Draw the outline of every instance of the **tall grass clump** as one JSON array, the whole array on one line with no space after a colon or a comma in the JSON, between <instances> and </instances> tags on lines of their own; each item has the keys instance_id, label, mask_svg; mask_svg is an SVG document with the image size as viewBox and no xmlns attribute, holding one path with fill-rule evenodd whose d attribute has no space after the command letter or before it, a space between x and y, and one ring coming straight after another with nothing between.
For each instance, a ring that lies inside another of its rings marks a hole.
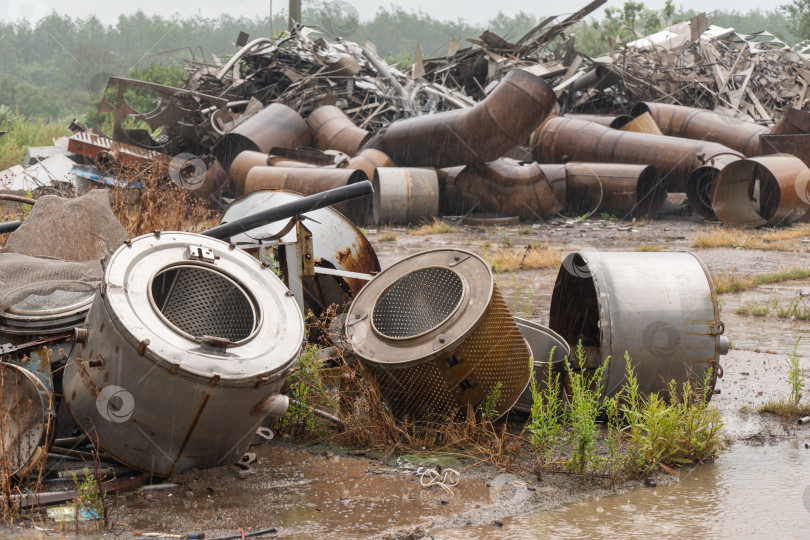
<instances>
[{"instance_id":1,"label":"tall grass clump","mask_svg":"<svg viewBox=\"0 0 810 540\"><path fill-rule=\"evenodd\" d=\"M568 361L566 364L570 383L570 432L569 439L572 452L566 462L566 467L571 471L585 476L589 468L597 463L594 451L598 436L597 418L602 407L602 397L604 373L611 359L607 358L590 376L586 367L586 352L580 340L576 348L575 355L576 365L573 369Z\"/></svg>"},{"instance_id":2,"label":"tall grass clump","mask_svg":"<svg viewBox=\"0 0 810 540\"><path fill-rule=\"evenodd\" d=\"M41 118L30 118L13 111L6 106L0 104L0 131L7 131L6 135L0 136L0 171L15 165L21 165L27 148L31 146L53 146L53 139L72 134L66 127L70 121L62 120L49 120Z\"/></svg>"}]
</instances>

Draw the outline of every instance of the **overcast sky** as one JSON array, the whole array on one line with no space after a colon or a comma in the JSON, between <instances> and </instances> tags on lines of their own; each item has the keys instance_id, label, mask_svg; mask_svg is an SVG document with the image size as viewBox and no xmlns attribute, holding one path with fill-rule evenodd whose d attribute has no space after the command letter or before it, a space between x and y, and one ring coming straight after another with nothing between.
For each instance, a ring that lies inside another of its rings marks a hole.
<instances>
[{"instance_id":1,"label":"overcast sky","mask_svg":"<svg viewBox=\"0 0 810 540\"><path fill-rule=\"evenodd\" d=\"M138 0L134 2L83 0L56 1L52 0L0 0L0 19L15 20L25 16L34 21L55 10L76 17L83 17L93 13L106 23L114 23L118 15L132 12L139 8L148 14L159 14L167 16L177 13L188 15L198 13L207 17L214 17L227 11L233 15L263 16L270 12L270 0L245 0L237 2L226 2L222 0ZM482 24L502 11L508 15L523 11L541 16L563 14L566 10L573 11L587 4L587 0L577 0L567 3L530 0L514 0L507 2L488 0L400 0L396 3L406 9L424 11L439 19L454 19L462 18L471 23ZM676 0L676 4L686 9L705 10L735 10L743 12L758 8L762 3L755 0L714 0L710 2L699 0ZM362 20L371 19L380 4L387 7L390 3L367 0L346 0L354 7ZM271 4L276 12L287 7L288 0L276 0ZM648 7L660 9L664 4L664 0L644 0ZM620 7L625 0L609 0L607 5ZM767 4L763 7L774 9ZM775 5L787 3L779 1Z\"/></svg>"}]
</instances>

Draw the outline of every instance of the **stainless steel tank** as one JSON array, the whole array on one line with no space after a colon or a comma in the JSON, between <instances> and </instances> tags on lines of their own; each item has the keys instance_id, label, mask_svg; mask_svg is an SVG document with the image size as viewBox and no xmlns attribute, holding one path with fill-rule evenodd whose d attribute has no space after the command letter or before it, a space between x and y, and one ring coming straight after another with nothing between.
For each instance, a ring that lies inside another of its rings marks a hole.
<instances>
[{"instance_id":1,"label":"stainless steel tank","mask_svg":"<svg viewBox=\"0 0 810 540\"><path fill-rule=\"evenodd\" d=\"M439 210L439 185L436 170L431 168L413 168L379 167L374 171L373 184L374 189L373 202L373 221L375 225L398 224L405 225L425 221L429 221L438 216Z\"/></svg>"},{"instance_id":2,"label":"stainless steel tank","mask_svg":"<svg viewBox=\"0 0 810 540\"><path fill-rule=\"evenodd\" d=\"M301 348L304 326L300 308L270 268L230 244L207 237L183 232L165 232L141 236L126 243L109 258L101 286L87 315L87 339L76 348L64 372L64 395L74 420L103 450L127 466L163 477L194 467L210 467L234 462L243 454L274 395L278 393Z\"/></svg>"},{"instance_id":3,"label":"stainless steel tank","mask_svg":"<svg viewBox=\"0 0 810 540\"><path fill-rule=\"evenodd\" d=\"M555 282L550 309L550 327L564 338L573 350L580 339L587 351L587 368L596 368L610 356L611 361L605 373L605 395L614 396L625 382L625 351L630 354L641 392L665 392L671 379L680 384L687 381L700 382L707 371L712 369L710 383L712 390L718 375L723 376L718 357L728 352L728 340L723 336L724 326L720 320L714 286L708 269L696 255L685 252L602 252L594 250L571 253L564 260Z\"/></svg>"},{"instance_id":4,"label":"stainless steel tank","mask_svg":"<svg viewBox=\"0 0 810 540\"><path fill-rule=\"evenodd\" d=\"M457 249L437 249L416 254L398 262L379 274L356 296L349 310L345 331L355 354L368 368L379 384L381 392L393 412L401 416L438 419L465 412L467 405L478 406L500 385L500 395L494 406L499 415L510 409L527 386L529 379L529 350L503 300L487 263L475 254Z\"/></svg>"},{"instance_id":5,"label":"stainless steel tank","mask_svg":"<svg viewBox=\"0 0 810 540\"><path fill-rule=\"evenodd\" d=\"M563 391L565 371L565 359L570 353L570 347L561 336L552 330L535 322L516 317L515 321L521 333L528 343L531 350L535 379L538 391L542 392L547 388L549 362L551 362L552 377L559 375L560 399L566 399ZM528 386L513 407L514 410L526 413L530 412L534 399Z\"/></svg>"}]
</instances>

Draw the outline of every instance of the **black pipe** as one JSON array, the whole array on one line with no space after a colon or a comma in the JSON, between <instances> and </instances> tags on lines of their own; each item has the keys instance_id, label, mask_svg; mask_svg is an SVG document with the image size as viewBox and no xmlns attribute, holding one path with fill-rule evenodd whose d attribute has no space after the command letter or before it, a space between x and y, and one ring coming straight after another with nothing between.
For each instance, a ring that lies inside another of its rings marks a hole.
<instances>
[{"instance_id":1,"label":"black pipe","mask_svg":"<svg viewBox=\"0 0 810 540\"><path fill-rule=\"evenodd\" d=\"M21 226L21 221L11 221L9 222L4 222L0 223L0 234L10 233L14 231Z\"/></svg>"},{"instance_id":2,"label":"black pipe","mask_svg":"<svg viewBox=\"0 0 810 540\"><path fill-rule=\"evenodd\" d=\"M225 223L201 233L203 235L219 239L226 239L247 231L278 221L291 218L295 216L343 202L372 195L373 189L370 181L366 180L360 182L321 192L313 195L253 214L231 222Z\"/></svg>"}]
</instances>

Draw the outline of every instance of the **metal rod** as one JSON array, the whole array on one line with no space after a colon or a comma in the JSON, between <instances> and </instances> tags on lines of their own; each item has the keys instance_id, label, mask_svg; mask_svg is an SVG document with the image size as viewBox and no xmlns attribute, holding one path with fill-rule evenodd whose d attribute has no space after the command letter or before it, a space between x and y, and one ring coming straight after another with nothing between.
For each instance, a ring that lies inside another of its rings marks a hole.
<instances>
[{"instance_id":1,"label":"metal rod","mask_svg":"<svg viewBox=\"0 0 810 540\"><path fill-rule=\"evenodd\" d=\"M232 222L222 224L200 234L219 239L226 239L247 231L278 221L288 219L292 217L343 202L368 196L373 193L371 182L366 180L305 197L276 207L252 214Z\"/></svg>"},{"instance_id":2,"label":"metal rod","mask_svg":"<svg viewBox=\"0 0 810 540\"><path fill-rule=\"evenodd\" d=\"M31 198L10 194L4 193L0 193L0 200L15 202L32 205L36 204L36 200Z\"/></svg>"},{"instance_id":3,"label":"metal rod","mask_svg":"<svg viewBox=\"0 0 810 540\"><path fill-rule=\"evenodd\" d=\"M10 233L14 231L21 226L21 221L11 221L9 222L4 222L0 223L0 234Z\"/></svg>"}]
</instances>

